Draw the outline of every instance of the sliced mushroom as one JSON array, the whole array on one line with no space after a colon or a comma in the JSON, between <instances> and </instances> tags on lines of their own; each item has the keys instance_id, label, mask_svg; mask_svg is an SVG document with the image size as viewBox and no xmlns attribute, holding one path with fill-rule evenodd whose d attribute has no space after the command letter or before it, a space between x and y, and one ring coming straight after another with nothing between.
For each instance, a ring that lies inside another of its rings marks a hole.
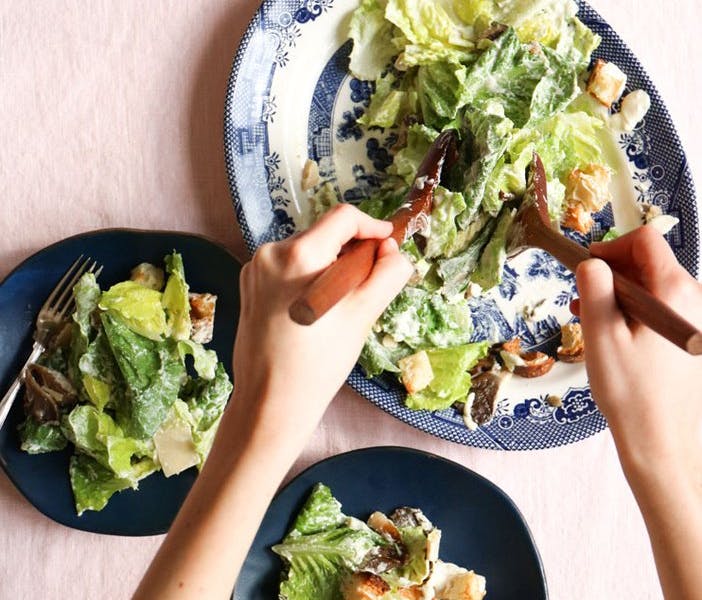
<instances>
[{"instance_id":1,"label":"sliced mushroom","mask_svg":"<svg viewBox=\"0 0 702 600\"><path fill-rule=\"evenodd\" d=\"M409 507L399 507L390 516L390 520L398 527L422 527L423 531L427 533L434 529L433 525L420 509Z\"/></svg>"},{"instance_id":2,"label":"sliced mushroom","mask_svg":"<svg viewBox=\"0 0 702 600\"><path fill-rule=\"evenodd\" d=\"M471 389L470 418L477 426L484 425L490 422L495 412L497 402L500 398L500 390L502 386L510 377L510 373L503 370L496 371L494 370L481 373L473 379Z\"/></svg>"},{"instance_id":3,"label":"sliced mushroom","mask_svg":"<svg viewBox=\"0 0 702 600\"><path fill-rule=\"evenodd\" d=\"M77 403L77 392L69 380L59 372L38 364L30 364L25 371L25 391L24 404L25 412L39 423L58 423L62 408L69 409Z\"/></svg>"},{"instance_id":4,"label":"sliced mushroom","mask_svg":"<svg viewBox=\"0 0 702 600\"><path fill-rule=\"evenodd\" d=\"M406 563L407 557L400 549L403 548L398 544L391 544L383 546L377 546L367 553L360 566L360 570L379 575L402 566Z\"/></svg>"},{"instance_id":5,"label":"sliced mushroom","mask_svg":"<svg viewBox=\"0 0 702 600\"><path fill-rule=\"evenodd\" d=\"M369 527L390 541L401 542L401 536L396 524L384 514L382 512L376 511L369 516L367 523Z\"/></svg>"}]
</instances>

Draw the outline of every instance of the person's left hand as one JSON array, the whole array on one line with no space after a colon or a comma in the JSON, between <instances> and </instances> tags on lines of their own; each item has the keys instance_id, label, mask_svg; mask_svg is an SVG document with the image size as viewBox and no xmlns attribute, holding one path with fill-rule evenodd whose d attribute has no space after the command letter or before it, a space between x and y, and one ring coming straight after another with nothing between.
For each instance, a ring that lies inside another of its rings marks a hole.
<instances>
[{"instance_id":1,"label":"person's left hand","mask_svg":"<svg viewBox=\"0 0 702 600\"><path fill-rule=\"evenodd\" d=\"M399 251L396 243L388 237L393 229L389 222L373 219L350 205L341 204L328 213L310 229L285 241L263 245L241 272L241 313L234 353L234 403L246 403L246 409L267 420L272 419L282 427L291 425L300 435L309 435L354 365L373 324L385 308L401 290L413 272L411 264ZM383 239L372 271L366 281L350 293L312 326L304 326L293 322L288 313L290 305L323 270L336 260L344 244L354 238L363 239L372 238Z\"/></svg>"}]
</instances>

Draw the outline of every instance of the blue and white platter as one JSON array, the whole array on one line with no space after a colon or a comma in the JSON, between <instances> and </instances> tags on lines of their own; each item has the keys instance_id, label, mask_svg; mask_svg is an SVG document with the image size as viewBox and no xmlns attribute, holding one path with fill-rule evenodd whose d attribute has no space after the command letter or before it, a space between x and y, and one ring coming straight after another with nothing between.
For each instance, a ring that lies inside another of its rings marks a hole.
<instances>
[{"instance_id":1,"label":"blue and white platter","mask_svg":"<svg viewBox=\"0 0 702 600\"><path fill-rule=\"evenodd\" d=\"M112 229L85 233L60 241L37 252L15 268L0 284L0 393L4 393L31 351L34 323L39 309L57 282L79 255L88 256L104 266L98 281L103 289L129 277L130 269L142 262L162 263L164 256L175 250L182 254L187 280L192 291L217 294L217 303L213 340L206 346L215 350L231 377L232 350L239 313L238 279L240 267L235 258L224 248L202 237L185 233ZM193 467L168 479L160 471L140 481L138 490L129 489L115 494L101 512L87 511L81 516L77 516L69 476L69 462L73 447L57 452L33 455L21 451L17 427L25 419L21 398L17 398L5 424L0 431L0 466L24 497L44 515L68 527L97 533L127 536L154 535L167 532L198 473Z\"/></svg>"},{"instance_id":2,"label":"blue and white platter","mask_svg":"<svg viewBox=\"0 0 702 600\"><path fill-rule=\"evenodd\" d=\"M347 67L351 44L347 39L347 21L359 0L264 0L243 38L235 58L226 95L224 130L226 162L234 207L246 243L252 252L265 242L283 239L310 224L310 202L301 187L301 172L308 157L318 162L323 179L332 181L346 202L360 202L378 183L379 174L393 161L389 149L395 142L392 136L363 131L356 122L368 104L373 85L350 77ZM558 363L548 375L531 381L513 377L491 423L471 432L455 409L436 412L414 411L403 407L404 390L395 380L382 376L368 381L358 366L347 380L355 390L392 415L435 436L467 445L502 450L523 450L552 447L575 442L607 427L592 398L583 365ZM644 89L651 98L651 110L634 132L622 135L619 142L623 164L629 168L632 201L653 204L680 221L666 236L680 262L695 276L699 268L700 244L697 203L687 160L667 110L642 66L612 28L586 2L580 2L579 18L603 38L595 55L616 63L628 76L627 90ZM485 297L473 301L474 339L508 339L519 336L528 349L556 350L561 324L573 319L568 307L576 292L574 276L542 251L529 251L507 262L502 284ZM592 237L602 236L615 221L611 208L597 215ZM546 400L550 394L561 398L561 406L553 406Z\"/></svg>"},{"instance_id":3,"label":"blue and white platter","mask_svg":"<svg viewBox=\"0 0 702 600\"><path fill-rule=\"evenodd\" d=\"M365 520L376 510L388 513L401 506L418 507L442 531L440 553L442 559L466 567L486 577L488 597L501 600L548 600L547 584L541 559L527 524L516 506L502 490L485 478L458 464L438 456L415 450L393 447L375 447L350 452L325 459L300 474L281 490L269 506L240 572L232 600L267 600L277 597L283 564L270 548L282 539L315 484L324 482L341 503L344 513Z\"/></svg>"}]
</instances>

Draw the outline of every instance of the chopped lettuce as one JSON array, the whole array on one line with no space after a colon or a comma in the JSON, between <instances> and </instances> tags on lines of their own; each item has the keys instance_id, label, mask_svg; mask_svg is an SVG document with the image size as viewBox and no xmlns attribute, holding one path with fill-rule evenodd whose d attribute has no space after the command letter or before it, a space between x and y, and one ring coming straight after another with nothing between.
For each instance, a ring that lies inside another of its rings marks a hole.
<instances>
[{"instance_id":1,"label":"chopped lettuce","mask_svg":"<svg viewBox=\"0 0 702 600\"><path fill-rule=\"evenodd\" d=\"M178 351L177 343L169 338L159 343L134 332L121 321L113 317L108 312L101 315L102 323L111 349L126 384L130 400L129 412L123 425L130 434L139 439L151 438L165 419L170 408L177 398L179 390L185 379L186 372Z\"/></svg>"},{"instance_id":2,"label":"chopped lettuce","mask_svg":"<svg viewBox=\"0 0 702 600\"><path fill-rule=\"evenodd\" d=\"M434 378L425 389L407 396L406 403L409 408L415 409L438 410L448 408L455 402L465 400L471 386L471 377L468 371L482 358L486 356L490 345L486 342L479 342L448 348L431 348L426 351L434 374Z\"/></svg>"},{"instance_id":3,"label":"chopped lettuce","mask_svg":"<svg viewBox=\"0 0 702 600\"><path fill-rule=\"evenodd\" d=\"M341 588L344 578L355 570L369 551L383 542L381 537L359 521L350 521L341 511L341 505L332 495L328 487L318 483L296 519L290 531L280 544L273 546L273 551L284 559L287 566L286 573L280 585L280 597L289 600L306 600L313 598L320 600L337 600L341 597Z\"/></svg>"},{"instance_id":4,"label":"chopped lettuce","mask_svg":"<svg viewBox=\"0 0 702 600\"><path fill-rule=\"evenodd\" d=\"M118 317L136 334L159 342L167 332L166 314L162 305L162 296L161 292L145 287L133 281L123 281L113 286L102 294L99 303L100 309Z\"/></svg>"},{"instance_id":5,"label":"chopped lettuce","mask_svg":"<svg viewBox=\"0 0 702 600\"><path fill-rule=\"evenodd\" d=\"M386 0L361 0L360 6L352 15L349 34L354 43L350 58L349 69L354 76L363 80L375 80L380 77L397 50L392 43L393 27L391 23L385 19L385 12Z\"/></svg>"},{"instance_id":6,"label":"chopped lettuce","mask_svg":"<svg viewBox=\"0 0 702 600\"><path fill-rule=\"evenodd\" d=\"M151 472L156 469L153 460L153 442L149 440L140 440L128 437L107 413L98 411L95 407L88 405L79 405L63 419L62 430L68 439L75 445L76 449L90 456L104 467L110 469L117 478L137 481L146 470Z\"/></svg>"},{"instance_id":7,"label":"chopped lettuce","mask_svg":"<svg viewBox=\"0 0 702 600\"><path fill-rule=\"evenodd\" d=\"M169 336L177 340L188 340L191 333L190 307L188 295L189 287L185 280L184 268L182 258L180 254L174 252L165 258L166 269L169 275L161 298L161 302L166 315L167 329Z\"/></svg>"},{"instance_id":8,"label":"chopped lettuce","mask_svg":"<svg viewBox=\"0 0 702 600\"><path fill-rule=\"evenodd\" d=\"M87 510L99 511L104 508L112 495L116 492L130 488L136 489L136 483L130 480L116 477L113 472L86 454L76 454L71 457L69 469L70 480L78 516L82 515Z\"/></svg>"},{"instance_id":9,"label":"chopped lettuce","mask_svg":"<svg viewBox=\"0 0 702 600\"><path fill-rule=\"evenodd\" d=\"M48 423L39 424L33 418L28 416L18 428L21 440L21 449L30 454L38 454L62 450L67 446L67 439L63 434L59 425Z\"/></svg>"}]
</instances>

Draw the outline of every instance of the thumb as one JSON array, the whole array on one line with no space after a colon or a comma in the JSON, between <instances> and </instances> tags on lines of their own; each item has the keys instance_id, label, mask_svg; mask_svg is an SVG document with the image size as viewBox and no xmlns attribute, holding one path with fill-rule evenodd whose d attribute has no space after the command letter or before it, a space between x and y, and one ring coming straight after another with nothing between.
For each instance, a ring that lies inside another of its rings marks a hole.
<instances>
[{"instance_id":1,"label":"thumb","mask_svg":"<svg viewBox=\"0 0 702 600\"><path fill-rule=\"evenodd\" d=\"M624 316L617 304L615 295L612 271L606 263L598 259L590 259L580 264L577 269L576 274L578 291L580 296L579 309L586 349L594 354L602 356L606 355L613 345L625 343L632 338Z\"/></svg>"},{"instance_id":2,"label":"thumb","mask_svg":"<svg viewBox=\"0 0 702 600\"><path fill-rule=\"evenodd\" d=\"M366 281L353 291L348 300L359 305L360 310L372 323L377 319L402 289L414 272L414 267L410 262L399 250L397 244L392 238L388 238L380 244L373 269Z\"/></svg>"}]
</instances>

